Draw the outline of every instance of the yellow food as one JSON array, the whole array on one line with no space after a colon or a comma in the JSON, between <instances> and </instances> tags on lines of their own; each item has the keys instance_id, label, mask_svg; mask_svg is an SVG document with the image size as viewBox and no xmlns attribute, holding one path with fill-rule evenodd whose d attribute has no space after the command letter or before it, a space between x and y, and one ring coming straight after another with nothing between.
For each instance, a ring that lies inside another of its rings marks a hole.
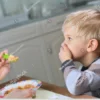
<instances>
[{"instance_id":1,"label":"yellow food","mask_svg":"<svg viewBox=\"0 0 100 100\"><path fill-rule=\"evenodd\" d=\"M8 59L9 62L16 62L18 59L19 58L13 55L10 55Z\"/></svg>"},{"instance_id":2,"label":"yellow food","mask_svg":"<svg viewBox=\"0 0 100 100\"><path fill-rule=\"evenodd\" d=\"M13 89L9 89L11 90L6 91L4 95L6 95L10 93L12 90L13 92Z\"/></svg>"},{"instance_id":3,"label":"yellow food","mask_svg":"<svg viewBox=\"0 0 100 100\"><path fill-rule=\"evenodd\" d=\"M4 95L6 95L13 91L14 89L18 89L22 90L30 88L34 88L34 86L30 84L26 84L28 85L23 86L25 87L21 86L17 87L18 88L11 89L7 91L6 91Z\"/></svg>"}]
</instances>

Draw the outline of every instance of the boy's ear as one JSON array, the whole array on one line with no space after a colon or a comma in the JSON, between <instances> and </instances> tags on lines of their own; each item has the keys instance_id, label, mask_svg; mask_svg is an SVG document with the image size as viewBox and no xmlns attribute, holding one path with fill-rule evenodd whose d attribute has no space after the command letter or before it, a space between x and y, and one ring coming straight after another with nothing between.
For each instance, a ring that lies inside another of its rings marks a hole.
<instances>
[{"instance_id":1,"label":"boy's ear","mask_svg":"<svg viewBox=\"0 0 100 100\"><path fill-rule=\"evenodd\" d=\"M89 40L87 47L87 51L90 52L95 51L97 49L98 45L98 41L96 39L93 39Z\"/></svg>"}]
</instances>

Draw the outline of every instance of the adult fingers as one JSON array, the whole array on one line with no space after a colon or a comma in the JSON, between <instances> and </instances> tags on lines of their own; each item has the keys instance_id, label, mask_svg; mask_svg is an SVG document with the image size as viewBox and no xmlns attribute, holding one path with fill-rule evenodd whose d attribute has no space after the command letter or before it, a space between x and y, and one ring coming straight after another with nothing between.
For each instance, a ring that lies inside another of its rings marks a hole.
<instances>
[{"instance_id":1,"label":"adult fingers","mask_svg":"<svg viewBox=\"0 0 100 100\"><path fill-rule=\"evenodd\" d=\"M0 69L0 80L2 80L8 73L10 69L10 67L3 67L1 68Z\"/></svg>"}]
</instances>

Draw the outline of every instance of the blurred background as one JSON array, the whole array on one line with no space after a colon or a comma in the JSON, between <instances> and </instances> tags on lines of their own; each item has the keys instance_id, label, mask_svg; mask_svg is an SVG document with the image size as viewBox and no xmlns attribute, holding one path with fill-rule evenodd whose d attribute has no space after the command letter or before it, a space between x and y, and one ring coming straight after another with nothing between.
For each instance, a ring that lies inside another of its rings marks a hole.
<instances>
[{"instance_id":1,"label":"blurred background","mask_svg":"<svg viewBox=\"0 0 100 100\"><path fill-rule=\"evenodd\" d=\"M66 13L72 10L74 10L78 8L81 9L82 7L85 8L91 6L95 7L96 5L98 9L99 8L100 0L0 0L0 28L9 27L7 26L18 24L20 23L21 24L24 22L29 22L31 19L31 22L36 21L42 20L46 18L48 18L54 16L55 16Z\"/></svg>"}]
</instances>

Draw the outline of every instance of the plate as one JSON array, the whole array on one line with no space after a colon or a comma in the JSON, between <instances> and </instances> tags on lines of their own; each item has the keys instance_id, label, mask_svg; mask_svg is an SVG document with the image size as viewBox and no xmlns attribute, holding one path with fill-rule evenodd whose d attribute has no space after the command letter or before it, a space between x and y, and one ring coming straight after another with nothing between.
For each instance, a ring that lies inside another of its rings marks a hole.
<instances>
[{"instance_id":1,"label":"plate","mask_svg":"<svg viewBox=\"0 0 100 100\"><path fill-rule=\"evenodd\" d=\"M16 83L10 84L1 89L0 90L0 96L4 96L9 93L14 89L24 89L33 88L33 90L37 90L39 87L40 89L40 87L42 84L42 82L38 80L24 80L26 81L21 81Z\"/></svg>"}]
</instances>

